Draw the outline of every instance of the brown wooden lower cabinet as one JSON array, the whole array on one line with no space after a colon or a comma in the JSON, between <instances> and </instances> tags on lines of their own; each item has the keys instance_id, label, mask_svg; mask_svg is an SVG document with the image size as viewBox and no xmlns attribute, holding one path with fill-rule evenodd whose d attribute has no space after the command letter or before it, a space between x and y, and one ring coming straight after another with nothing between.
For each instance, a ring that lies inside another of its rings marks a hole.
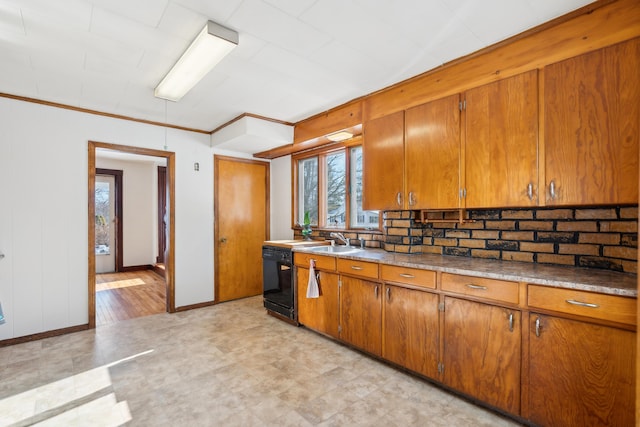
<instances>
[{"instance_id":1,"label":"brown wooden lower cabinet","mask_svg":"<svg viewBox=\"0 0 640 427\"><path fill-rule=\"evenodd\" d=\"M389 285L385 285L384 294L384 305L383 344L382 355L385 359L411 370L431 378L438 378L438 345L439 341L438 327L438 295L433 293Z\"/></svg>"},{"instance_id":2,"label":"brown wooden lower cabinet","mask_svg":"<svg viewBox=\"0 0 640 427\"><path fill-rule=\"evenodd\" d=\"M533 423L543 426L634 426L636 337L634 332L578 321L551 316L531 313L529 329L529 418Z\"/></svg>"},{"instance_id":3,"label":"brown wooden lower cabinet","mask_svg":"<svg viewBox=\"0 0 640 427\"><path fill-rule=\"evenodd\" d=\"M381 356L382 312L382 300L381 296L382 288L381 284L374 282L347 276L341 276L340 297L340 309L341 327L340 338L346 342L374 355Z\"/></svg>"},{"instance_id":4,"label":"brown wooden lower cabinet","mask_svg":"<svg viewBox=\"0 0 640 427\"><path fill-rule=\"evenodd\" d=\"M316 271L318 280L318 286L320 294L319 298L306 298L307 287L309 276L309 269L297 267L296 280L296 285L298 309L298 321L304 325L319 332L329 335L335 338L339 338L339 296L338 283L339 277L337 274L320 271Z\"/></svg>"},{"instance_id":5,"label":"brown wooden lower cabinet","mask_svg":"<svg viewBox=\"0 0 640 427\"><path fill-rule=\"evenodd\" d=\"M443 362L444 366L444 384L514 415L520 415L521 330L521 311L446 296L445 301L443 338L444 342Z\"/></svg>"}]
</instances>

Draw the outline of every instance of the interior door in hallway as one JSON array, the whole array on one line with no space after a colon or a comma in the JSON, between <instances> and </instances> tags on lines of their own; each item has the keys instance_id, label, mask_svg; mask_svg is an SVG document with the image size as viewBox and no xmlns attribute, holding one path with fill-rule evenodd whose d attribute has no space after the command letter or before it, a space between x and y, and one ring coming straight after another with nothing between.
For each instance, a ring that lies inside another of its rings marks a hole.
<instances>
[{"instance_id":1,"label":"interior door in hallway","mask_svg":"<svg viewBox=\"0 0 640 427\"><path fill-rule=\"evenodd\" d=\"M95 184L96 228L96 273L116 272L116 224L115 191L116 193L115 175L110 175L96 174Z\"/></svg>"},{"instance_id":2,"label":"interior door in hallway","mask_svg":"<svg viewBox=\"0 0 640 427\"><path fill-rule=\"evenodd\" d=\"M215 177L214 190L215 224L214 228L215 238L215 267L214 302L220 302L262 294L262 242L269 239L269 163L259 161L239 159L215 155L214 159Z\"/></svg>"}]
</instances>

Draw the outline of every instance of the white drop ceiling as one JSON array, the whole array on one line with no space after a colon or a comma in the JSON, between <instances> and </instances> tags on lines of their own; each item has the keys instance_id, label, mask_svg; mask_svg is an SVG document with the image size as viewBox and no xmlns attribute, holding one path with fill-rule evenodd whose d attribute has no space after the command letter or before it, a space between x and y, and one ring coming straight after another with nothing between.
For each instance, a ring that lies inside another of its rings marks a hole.
<instances>
[{"instance_id":1,"label":"white drop ceiling","mask_svg":"<svg viewBox=\"0 0 640 427\"><path fill-rule=\"evenodd\" d=\"M216 0L0 0L0 92L135 118L210 131L242 114L247 113L293 123L353 99L393 84L490 45L588 4L588 0ZM153 97L154 88L208 20L212 20L239 32L239 46L181 100L175 104Z\"/></svg>"}]
</instances>

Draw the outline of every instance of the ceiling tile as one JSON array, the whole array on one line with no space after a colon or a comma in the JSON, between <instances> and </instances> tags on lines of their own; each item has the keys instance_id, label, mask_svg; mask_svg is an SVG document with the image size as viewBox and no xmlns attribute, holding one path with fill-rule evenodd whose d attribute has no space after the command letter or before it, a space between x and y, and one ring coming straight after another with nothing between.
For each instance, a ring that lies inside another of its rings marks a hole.
<instances>
[{"instance_id":1,"label":"ceiling tile","mask_svg":"<svg viewBox=\"0 0 640 427\"><path fill-rule=\"evenodd\" d=\"M159 24L162 16L168 3L168 0L137 0L133 1L129 0L90 0L96 7L104 9L141 23L148 26L155 27Z\"/></svg>"}]
</instances>

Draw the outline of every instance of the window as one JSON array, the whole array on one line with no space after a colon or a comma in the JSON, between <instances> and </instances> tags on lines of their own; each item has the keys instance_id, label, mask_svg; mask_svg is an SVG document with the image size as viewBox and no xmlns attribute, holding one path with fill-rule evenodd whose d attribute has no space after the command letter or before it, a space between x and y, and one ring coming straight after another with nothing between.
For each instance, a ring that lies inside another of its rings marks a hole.
<instances>
[{"instance_id":1,"label":"window","mask_svg":"<svg viewBox=\"0 0 640 427\"><path fill-rule=\"evenodd\" d=\"M380 216L378 211L365 211L362 207L362 146L354 146L323 152L316 155L297 159L297 175L296 214L295 223L299 225L303 224L305 213L309 213L310 222L312 226L322 228L353 229L380 229Z\"/></svg>"}]
</instances>

